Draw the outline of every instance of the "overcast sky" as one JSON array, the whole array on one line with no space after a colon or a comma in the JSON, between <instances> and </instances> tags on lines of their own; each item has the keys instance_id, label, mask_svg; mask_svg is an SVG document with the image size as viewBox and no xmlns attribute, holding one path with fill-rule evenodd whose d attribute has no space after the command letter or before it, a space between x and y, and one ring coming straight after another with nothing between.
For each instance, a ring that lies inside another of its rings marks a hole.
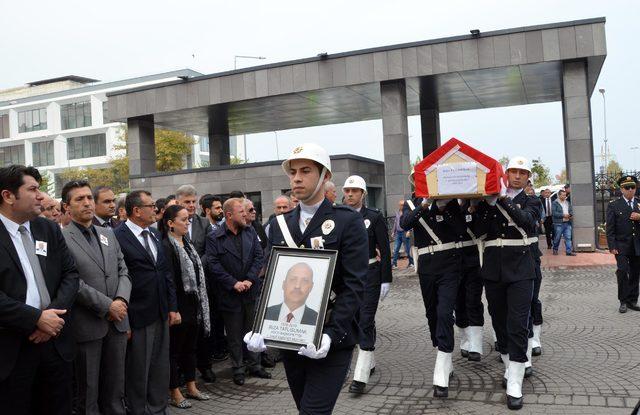
<instances>
[{"instance_id":1,"label":"overcast sky","mask_svg":"<svg viewBox=\"0 0 640 415\"><path fill-rule=\"evenodd\" d=\"M0 88L18 86L30 81L71 74L111 81L188 67L203 73L212 73L233 69L235 55L259 55L267 57L266 61L240 60L239 67L314 56L320 52L333 53L469 33L474 28L485 31L606 16L607 56L596 90L605 87L607 100L607 126L611 152L625 168L639 168L640 154L630 148L638 145L639 132L640 58L637 29L640 18L640 1L505 1L343 1L183 1L113 0L109 2L75 1L27 1L5 1L0 14L0 52ZM555 175L565 166L560 103L545 104L440 114L442 140L455 136L495 157L520 155L542 158ZM381 121L372 121L278 132L280 158L300 142L311 141L322 143L331 154L350 153L378 159L383 159ZM248 136L249 160L258 161L276 158L274 133ZM596 92L592 98L594 153L599 154L604 136L602 96ZM420 154L420 126L418 117L410 117L409 126L412 161Z\"/></svg>"}]
</instances>

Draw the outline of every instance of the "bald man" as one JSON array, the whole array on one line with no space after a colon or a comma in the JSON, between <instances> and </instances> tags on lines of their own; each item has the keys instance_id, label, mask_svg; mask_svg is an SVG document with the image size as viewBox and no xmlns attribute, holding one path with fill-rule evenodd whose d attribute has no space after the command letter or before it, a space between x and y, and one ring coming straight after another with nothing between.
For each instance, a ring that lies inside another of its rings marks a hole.
<instances>
[{"instance_id":1,"label":"bald man","mask_svg":"<svg viewBox=\"0 0 640 415\"><path fill-rule=\"evenodd\" d=\"M265 315L266 320L280 321L289 323L293 323L315 325L318 317L318 313L306 305L307 299L313 287L313 271L307 263L296 263L288 271L282 285L284 299L283 303L271 306L267 308Z\"/></svg>"}]
</instances>

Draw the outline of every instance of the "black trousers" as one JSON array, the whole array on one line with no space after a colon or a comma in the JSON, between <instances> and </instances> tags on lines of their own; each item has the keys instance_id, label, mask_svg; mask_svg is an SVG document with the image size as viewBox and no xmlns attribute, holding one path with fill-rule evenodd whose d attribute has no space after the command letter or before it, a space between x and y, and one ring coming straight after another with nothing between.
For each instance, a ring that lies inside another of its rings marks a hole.
<instances>
[{"instance_id":1,"label":"black trousers","mask_svg":"<svg viewBox=\"0 0 640 415\"><path fill-rule=\"evenodd\" d=\"M198 325L196 321L175 325L170 328L170 350L169 354L170 358L170 389L174 389L180 387L180 373L182 373L186 382L195 381L196 357L196 351L198 335Z\"/></svg>"},{"instance_id":2,"label":"black trousers","mask_svg":"<svg viewBox=\"0 0 640 415\"><path fill-rule=\"evenodd\" d=\"M336 403L340 392L348 373L352 356L353 346L345 349L331 350L324 359L311 359L298 355L296 351L282 351L282 358L289 386L300 415L318 415L331 414Z\"/></svg>"},{"instance_id":3,"label":"black trousers","mask_svg":"<svg viewBox=\"0 0 640 415\"><path fill-rule=\"evenodd\" d=\"M231 358L233 374L245 374L245 368L244 360L246 360L249 372L253 372L261 368L260 354L243 350L245 346L243 340L245 334L252 330L255 306L253 302L242 303L242 308L240 312L224 312L223 317L227 335L227 340Z\"/></svg>"},{"instance_id":4,"label":"black trousers","mask_svg":"<svg viewBox=\"0 0 640 415\"><path fill-rule=\"evenodd\" d=\"M213 355L219 355L225 353L227 349L224 330L224 324L221 312L217 310L217 306L215 298L215 293L212 291L208 291L210 314L210 320L211 330L209 336L204 336L204 329L202 325L198 328L197 349L197 367L201 372L212 367L212 361Z\"/></svg>"},{"instance_id":5,"label":"black trousers","mask_svg":"<svg viewBox=\"0 0 640 415\"><path fill-rule=\"evenodd\" d=\"M539 257L535 261L535 265L536 279L534 280L534 284L532 300L531 305L531 315L532 325L540 325L543 323L542 308L542 304L539 298L539 294L541 286L542 278L541 265L541 261Z\"/></svg>"},{"instance_id":6,"label":"black trousers","mask_svg":"<svg viewBox=\"0 0 640 415\"><path fill-rule=\"evenodd\" d=\"M484 307L482 303L483 280L480 274L480 267L479 266L468 266L464 267L458 289L455 310L455 324L460 328L465 328L469 326L484 326Z\"/></svg>"},{"instance_id":7,"label":"black trousers","mask_svg":"<svg viewBox=\"0 0 640 415\"><path fill-rule=\"evenodd\" d=\"M639 293L640 260L640 256L619 254L615 256L617 264L617 269L616 273L618 286L618 298L620 302L634 303L638 301Z\"/></svg>"},{"instance_id":8,"label":"black trousers","mask_svg":"<svg viewBox=\"0 0 640 415\"><path fill-rule=\"evenodd\" d=\"M552 216L547 216L549 217L545 217L544 222L545 233L548 249L552 248L555 231L555 228L553 224Z\"/></svg>"},{"instance_id":9,"label":"black trousers","mask_svg":"<svg viewBox=\"0 0 640 415\"><path fill-rule=\"evenodd\" d=\"M0 382L0 412L13 415L70 415L72 411L72 363L64 361L57 352L52 340L39 344L32 343L25 337L17 357L15 365L8 377Z\"/></svg>"},{"instance_id":10,"label":"black trousers","mask_svg":"<svg viewBox=\"0 0 640 415\"><path fill-rule=\"evenodd\" d=\"M534 279L512 282L500 282L485 280L485 291L488 302L488 309L492 319L492 324L497 337L498 349L501 354L508 353L511 361L523 363L528 361L526 354L528 344L530 311L533 293Z\"/></svg>"},{"instance_id":11,"label":"black trousers","mask_svg":"<svg viewBox=\"0 0 640 415\"><path fill-rule=\"evenodd\" d=\"M379 263L376 263L369 266L365 288L363 302L358 314L359 336L359 343L360 349L370 351L375 350L376 332L375 321L375 317L379 301L381 288L381 279Z\"/></svg>"},{"instance_id":12,"label":"black trousers","mask_svg":"<svg viewBox=\"0 0 640 415\"><path fill-rule=\"evenodd\" d=\"M433 346L438 348L441 352L452 353L454 346L454 310L457 296L460 277L460 272L450 271L445 273L435 274L420 273L419 278L430 334Z\"/></svg>"}]
</instances>

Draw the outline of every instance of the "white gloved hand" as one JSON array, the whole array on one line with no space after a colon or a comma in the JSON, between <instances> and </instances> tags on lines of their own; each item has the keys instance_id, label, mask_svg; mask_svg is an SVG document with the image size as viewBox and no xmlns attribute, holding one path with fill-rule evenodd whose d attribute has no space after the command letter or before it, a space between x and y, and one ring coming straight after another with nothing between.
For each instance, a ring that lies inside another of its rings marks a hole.
<instances>
[{"instance_id":1,"label":"white gloved hand","mask_svg":"<svg viewBox=\"0 0 640 415\"><path fill-rule=\"evenodd\" d=\"M266 351L268 349L265 345L263 336L259 333L254 333L251 331L245 335L243 340L246 344L249 351L259 353Z\"/></svg>"},{"instance_id":2,"label":"white gloved hand","mask_svg":"<svg viewBox=\"0 0 640 415\"><path fill-rule=\"evenodd\" d=\"M390 290L391 283L386 283L386 282L381 284L380 297L380 301L383 301L386 297L388 294Z\"/></svg>"},{"instance_id":3,"label":"white gloved hand","mask_svg":"<svg viewBox=\"0 0 640 415\"><path fill-rule=\"evenodd\" d=\"M436 200L436 204L439 209L443 209L452 199L438 199L440 200Z\"/></svg>"},{"instance_id":4,"label":"white gloved hand","mask_svg":"<svg viewBox=\"0 0 640 415\"><path fill-rule=\"evenodd\" d=\"M426 207L426 206L430 206L432 204L433 200L428 198L423 198L421 202L421 206Z\"/></svg>"},{"instance_id":5,"label":"white gloved hand","mask_svg":"<svg viewBox=\"0 0 640 415\"><path fill-rule=\"evenodd\" d=\"M485 196L484 198L487 203L491 206L495 206L495 205L497 201L498 196L496 195L492 195L494 196Z\"/></svg>"},{"instance_id":6,"label":"white gloved hand","mask_svg":"<svg viewBox=\"0 0 640 415\"><path fill-rule=\"evenodd\" d=\"M298 354L312 359L320 359L325 358L330 348L331 342L331 338L327 334L323 334L321 339L321 343L320 347L317 351L315 345L311 343L307 344L307 346L303 346L299 349Z\"/></svg>"}]
</instances>

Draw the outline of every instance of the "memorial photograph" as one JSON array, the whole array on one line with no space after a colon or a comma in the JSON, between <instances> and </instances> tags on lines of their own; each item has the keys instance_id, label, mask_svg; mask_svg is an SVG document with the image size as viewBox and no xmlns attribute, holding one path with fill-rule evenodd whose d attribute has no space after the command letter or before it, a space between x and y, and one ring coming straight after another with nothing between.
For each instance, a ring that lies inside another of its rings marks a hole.
<instances>
[{"instance_id":1,"label":"memorial photograph","mask_svg":"<svg viewBox=\"0 0 640 415\"><path fill-rule=\"evenodd\" d=\"M329 250L295 249L276 247L272 252L265 279L263 292L253 330L263 335L266 346L294 350L311 343L318 346L330 296L331 284L337 252Z\"/></svg>"}]
</instances>

